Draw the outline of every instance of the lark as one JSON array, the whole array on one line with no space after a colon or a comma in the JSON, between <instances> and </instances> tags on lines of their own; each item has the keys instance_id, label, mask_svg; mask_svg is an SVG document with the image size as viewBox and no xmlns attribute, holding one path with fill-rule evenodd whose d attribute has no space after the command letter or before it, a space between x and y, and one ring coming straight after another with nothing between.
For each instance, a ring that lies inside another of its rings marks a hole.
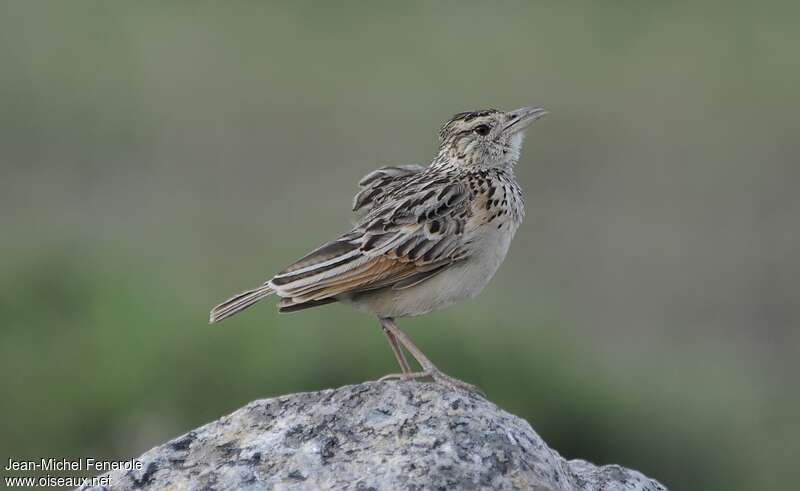
<instances>
[{"instance_id":1,"label":"lark","mask_svg":"<svg viewBox=\"0 0 800 491\"><path fill-rule=\"evenodd\" d=\"M274 294L279 296L279 312L293 312L341 301L376 317L402 371L383 378L428 378L452 388L475 390L473 386L445 374L437 368L395 323L395 319L428 313L478 295L491 279L506 256L510 244L524 216L523 196L514 174L514 167L519 159L525 131L535 121L548 113L542 107L525 107L512 111L486 109L456 114L441 127L439 151L428 167L410 165L382 167L363 177L353 201L355 224L351 230L313 250L258 287L238 294L213 308L210 314L210 323L219 322ZM404 349L413 356L421 369L413 371L406 357Z\"/></svg>"}]
</instances>

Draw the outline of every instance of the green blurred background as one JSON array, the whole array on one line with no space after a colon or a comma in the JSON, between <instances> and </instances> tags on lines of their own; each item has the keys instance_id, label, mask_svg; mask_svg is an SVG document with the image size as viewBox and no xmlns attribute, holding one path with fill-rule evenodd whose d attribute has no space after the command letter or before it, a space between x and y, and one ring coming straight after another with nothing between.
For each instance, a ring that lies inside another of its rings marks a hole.
<instances>
[{"instance_id":1,"label":"green blurred background","mask_svg":"<svg viewBox=\"0 0 800 491\"><path fill-rule=\"evenodd\" d=\"M484 107L546 106L552 113L530 130L517 174L526 193L527 215L503 268L477 300L401 324L446 372L482 386L498 405L527 419L545 440L567 457L634 467L676 489L788 489L795 485L800 443L799 223L800 79L798 3L598 2L413 3L4 1L0 4L0 380L0 457L82 456L127 458L258 398L360 382L397 370L375 320L338 305L282 316L267 302L219 326L206 325L209 307L240 289L256 285L313 247L347 229L350 203L358 178L380 165L428 162L436 151L438 125L455 112Z\"/></svg>"}]
</instances>

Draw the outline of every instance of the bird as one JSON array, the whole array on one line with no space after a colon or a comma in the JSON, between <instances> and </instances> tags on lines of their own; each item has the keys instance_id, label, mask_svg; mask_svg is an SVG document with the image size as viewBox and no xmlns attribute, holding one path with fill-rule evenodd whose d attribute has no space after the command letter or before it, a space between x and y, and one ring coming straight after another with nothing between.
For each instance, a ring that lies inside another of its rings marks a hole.
<instances>
[{"instance_id":1,"label":"bird","mask_svg":"<svg viewBox=\"0 0 800 491\"><path fill-rule=\"evenodd\" d=\"M210 324L220 322L272 295L279 297L279 312L293 312L337 302L347 304L376 317L401 370L380 379L411 379L428 378L449 388L476 391L477 387L445 374L396 326L396 319L425 314L476 296L483 290L504 260L512 240L524 217L523 195L514 173L526 131L534 122L548 113L543 107L529 106L509 111L490 108L457 113L440 127L438 152L428 166L404 165L382 167L362 177L352 204L354 224L349 231L311 251L256 288L244 291L215 306L210 313ZM420 368L414 371L406 358L405 350L416 360Z\"/></svg>"}]
</instances>

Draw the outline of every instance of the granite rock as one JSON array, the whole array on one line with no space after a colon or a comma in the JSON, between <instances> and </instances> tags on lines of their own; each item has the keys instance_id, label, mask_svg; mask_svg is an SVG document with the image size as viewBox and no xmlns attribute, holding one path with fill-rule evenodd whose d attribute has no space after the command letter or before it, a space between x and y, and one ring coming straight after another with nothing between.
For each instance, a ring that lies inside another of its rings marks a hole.
<instances>
[{"instance_id":1,"label":"granite rock","mask_svg":"<svg viewBox=\"0 0 800 491\"><path fill-rule=\"evenodd\" d=\"M371 382L316 392L296 394L254 401L237 411L146 452L139 459L143 464L140 470L116 471L111 474L112 489L297 490L335 489L376 490L494 489L662 491L666 487L638 472L617 465L597 466L582 460L566 460L544 442L526 421L502 410L479 395L456 391L429 382Z\"/></svg>"}]
</instances>

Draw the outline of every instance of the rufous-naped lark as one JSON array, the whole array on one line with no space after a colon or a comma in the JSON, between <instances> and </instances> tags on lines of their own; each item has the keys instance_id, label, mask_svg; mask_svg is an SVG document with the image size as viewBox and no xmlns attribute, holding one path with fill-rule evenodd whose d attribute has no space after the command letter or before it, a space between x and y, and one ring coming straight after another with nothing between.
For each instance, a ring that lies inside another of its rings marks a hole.
<instances>
[{"instance_id":1,"label":"rufous-naped lark","mask_svg":"<svg viewBox=\"0 0 800 491\"><path fill-rule=\"evenodd\" d=\"M394 322L396 318L424 314L475 296L486 286L506 256L511 241L524 216L522 192L515 178L514 167L519 158L525 130L548 112L538 107L525 107L507 112L491 109L458 113L441 127L439 152L428 167L413 165L383 167L368 174L359 182L360 188L352 201L357 223L350 231L308 253L257 288L242 292L212 309L210 323L220 322L275 293L280 299L280 312L292 312L335 302L345 303L376 316L403 373L383 377L406 378L429 377L450 387L470 389L474 387L442 373ZM405 356L403 347L415 358L422 369L413 372Z\"/></svg>"}]
</instances>

